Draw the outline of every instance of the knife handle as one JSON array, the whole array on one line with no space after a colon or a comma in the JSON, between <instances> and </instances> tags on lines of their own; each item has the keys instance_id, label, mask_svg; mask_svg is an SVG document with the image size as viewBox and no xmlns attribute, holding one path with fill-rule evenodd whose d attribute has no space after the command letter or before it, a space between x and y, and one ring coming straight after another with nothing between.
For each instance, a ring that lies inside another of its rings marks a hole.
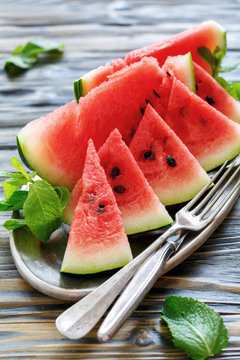
<instances>
[{"instance_id":1,"label":"knife handle","mask_svg":"<svg viewBox=\"0 0 240 360\"><path fill-rule=\"evenodd\" d=\"M149 258L140 268L136 273L112 308L100 327L97 334L98 338L101 342L107 342L116 332L132 312L136 308L143 298L152 287L161 273L169 257L177 249L172 242L166 242L163 246L152 255Z\"/></svg>"}]
</instances>

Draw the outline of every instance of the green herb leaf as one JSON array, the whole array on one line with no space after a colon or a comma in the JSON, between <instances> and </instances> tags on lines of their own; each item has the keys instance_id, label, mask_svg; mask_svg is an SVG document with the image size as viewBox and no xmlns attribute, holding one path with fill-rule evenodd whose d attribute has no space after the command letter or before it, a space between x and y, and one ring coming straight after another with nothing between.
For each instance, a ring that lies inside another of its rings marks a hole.
<instances>
[{"instance_id":1,"label":"green herb leaf","mask_svg":"<svg viewBox=\"0 0 240 360\"><path fill-rule=\"evenodd\" d=\"M220 351L228 345L228 339L227 330L223 323L223 321L219 314L203 303L193 299L179 296L168 296L165 301L164 306L162 310L163 314L162 319L167 323L173 338L174 345L185 350L188 356L195 360L203 360L210 356L217 354Z\"/></svg>"},{"instance_id":2,"label":"green herb leaf","mask_svg":"<svg viewBox=\"0 0 240 360\"><path fill-rule=\"evenodd\" d=\"M16 191L12 193L12 194L9 198L0 200L0 211L11 211L23 209L23 206L27 198L28 194L28 192L27 191L23 191L19 190L21 191Z\"/></svg>"},{"instance_id":3,"label":"green herb leaf","mask_svg":"<svg viewBox=\"0 0 240 360\"><path fill-rule=\"evenodd\" d=\"M218 46L216 47L213 53L206 47L202 46L203 47L198 47L197 50L198 55L207 63L211 66L212 71L212 75L215 77L218 73L221 65L222 59L223 58L225 54L225 50L221 50Z\"/></svg>"},{"instance_id":4,"label":"green herb leaf","mask_svg":"<svg viewBox=\"0 0 240 360\"><path fill-rule=\"evenodd\" d=\"M240 61L237 61L231 64L225 65L220 67L219 70L220 73L229 72L233 71L234 70L240 65Z\"/></svg>"},{"instance_id":5,"label":"green herb leaf","mask_svg":"<svg viewBox=\"0 0 240 360\"><path fill-rule=\"evenodd\" d=\"M3 225L7 230L14 230L21 227L26 225L26 223L25 219L11 219L6 221L5 221Z\"/></svg>"},{"instance_id":6,"label":"green herb leaf","mask_svg":"<svg viewBox=\"0 0 240 360\"><path fill-rule=\"evenodd\" d=\"M27 224L33 234L39 239L43 242L48 240L52 232L56 230L61 224L62 220L62 206L59 198L53 187L44 180L37 180L32 184L30 184L28 196L24 204L23 209L23 214L25 218Z\"/></svg>"},{"instance_id":7,"label":"green herb leaf","mask_svg":"<svg viewBox=\"0 0 240 360\"><path fill-rule=\"evenodd\" d=\"M47 39L40 38L38 39L34 39L29 42L24 46L20 45L13 51L10 57L6 60L5 65L5 69L10 75L20 69L25 70L29 68L35 64L38 60L38 56L40 53L44 53L52 51L56 51L59 52L63 50L64 46L59 44L54 41Z\"/></svg>"},{"instance_id":8,"label":"green herb leaf","mask_svg":"<svg viewBox=\"0 0 240 360\"><path fill-rule=\"evenodd\" d=\"M8 182L9 181L4 181L3 183L3 187L6 199L9 199L14 192L18 190L19 186L18 185L14 185Z\"/></svg>"},{"instance_id":9,"label":"green herb leaf","mask_svg":"<svg viewBox=\"0 0 240 360\"><path fill-rule=\"evenodd\" d=\"M62 209L63 211L70 200L70 193L68 189L64 187L55 186L54 189L59 197L61 203Z\"/></svg>"},{"instance_id":10,"label":"green herb leaf","mask_svg":"<svg viewBox=\"0 0 240 360\"><path fill-rule=\"evenodd\" d=\"M224 78L217 76L215 78L222 87L232 96L237 100L240 101L240 83L236 82L233 82L231 83L227 81Z\"/></svg>"},{"instance_id":11,"label":"green herb leaf","mask_svg":"<svg viewBox=\"0 0 240 360\"><path fill-rule=\"evenodd\" d=\"M14 156L11 160L13 166L24 176L26 180L31 182L32 181L28 174L17 159Z\"/></svg>"}]
</instances>

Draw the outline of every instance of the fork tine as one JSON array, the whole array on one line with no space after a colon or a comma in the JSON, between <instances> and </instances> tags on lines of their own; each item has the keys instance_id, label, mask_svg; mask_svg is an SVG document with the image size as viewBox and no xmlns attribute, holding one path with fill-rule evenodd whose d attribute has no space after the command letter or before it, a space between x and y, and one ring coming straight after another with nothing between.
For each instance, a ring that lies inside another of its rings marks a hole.
<instances>
[{"instance_id":1,"label":"fork tine","mask_svg":"<svg viewBox=\"0 0 240 360\"><path fill-rule=\"evenodd\" d=\"M200 215L200 219L202 219L204 215L206 215L209 211L214 205L224 192L226 189L231 183L234 178L236 178L236 176L239 172L240 170L240 166L238 166L226 183L222 186L220 191L219 191L215 197L206 207L201 213ZM222 178L219 181L216 186L220 184L221 185L226 176L227 171ZM220 209L221 208L221 204L219 204ZM215 186L214 187L215 189Z\"/></svg>"},{"instance_id":2,"label":"fork tine","mask_svg":"<svg viewBox=\"0 0 240 360\"><path fill-rule=\"evenodd\" d=\"M210 223L219 212L229 200L234 194L235 192L240 190L240 178L233 188L224 199L215 211L207 218L207 222Z\"/></svg>"},{"instance_id":3,"label":"fork tine","mask_svg":"<svg viewBox=\"0 0 240 360\"><path fill-rule=\"evenodd\" d=\"M182 210L186 211L190 209L197 201L200 197L201 198L204 193L209 189L210 185L212 185L216 179L226 167L228 161L226 161L221 167L218 171L208 183L203 188L195 197L182 208Z\"/></svg>"},{"instance_id":4,"label":"fork tine","mask_svg":"<svg viewBox=\"0 0 240 360\"><path fill-rule=\"evenodd\" d=\"M236 163L232 163L230 167L227 170L221 177L214 185L207 195L205 197L196 207L193 211L192 213L195 214L202 208L216 191L222 184L224 180L225 180L227 176L231 171L235 164ZM229 184L231 182L230 180Z\"/></svg>"}]
</instances>

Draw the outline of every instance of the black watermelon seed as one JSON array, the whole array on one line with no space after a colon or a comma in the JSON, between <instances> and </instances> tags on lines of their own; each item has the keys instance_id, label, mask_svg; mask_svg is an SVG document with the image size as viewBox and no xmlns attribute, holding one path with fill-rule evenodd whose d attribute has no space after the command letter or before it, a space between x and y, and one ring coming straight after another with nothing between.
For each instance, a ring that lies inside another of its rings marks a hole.
<instances>
[{"instance_id":1,"label":"black watermelon seed","mask_svg":"<svg viewBox=\"0 0 240 360\"><path fill-rule=\"evenodd\" d=\"M168 71L166 72L169 77L171 77L171 75Z\"/></svg>"},{"instance_id":2,"label":"black watermelon seed","mask_svg":"<svg viewBox=\"0 0 240 360\"><path fill-rule=\"evenodd\" d=\"M97 211L98 214L101 214L105 212L105 205L103 204L99 204Z\"/></svg>"},{"instance_id":3,"label":"black watermelon seed","mask_svg":"<svg viewBox=\"0 0 240 360\"><path fill-rule=\"evenodd\" d=\"M163 139L163 143L165 144L168 139L168 137L166 135Z\"/></svg>"},{"instance_id":4,"label":"black watermelon seed","mask_svg":"<svg viewBox=\"0 0 240 360\"><path fill-rule=\"evenodd\" d=\"M198 86L196 84L196 92L198 90Z\"/></svg>"},{"instance_id":5,"label":"black watermelon seed","mask_svg":"<svg viewBox=\"0 0 240 360\"><path fill-rule=\"evenodd\" d=\"M118 175L119 177L120 172L120 169L118 167L114 167L112 170L110 175L112 179L115 179Z\"/></svg>"},{"instance_id":6,"label":"black watermelon seed","mask_svg":"<svg viewBox=\"0 0 240 360\"><path fill-rule=\"evenodd\" d=\"M146 104L151 104L149 105L153 106L151 102L147 99L146 100Z\"/></svg>"},{"instance_id":7,"label":"black watermelon seed","mask_svg":"<svg viewBox=\"0 0 240 360\"><path fill-rule=\"evenodd\" d=\"M215 104L215 100L210 96L206 96L206 98L205 98L207 102L211 105L214 105Z\"/></svg>"},{"instance_id":8,"label":"black watermelon seed","mask_svg":"<svg viewBox=\"0 0 240 360\"><path fill-rule=\"evenodd\" d=\"M142 115L144 115L145 109L144 108L140 108L140 111Z\"/></svg>"},{"instance_id":9,"label":"black watermelon seed","mask_svg":"<svg viewBox=\"0 0 240 360\"><path fill-rule=\"evenodd\" d=\"M144 153L144 158L147 160L154 160L155 159L155 155L152 151L148 151Z\"/></svg>"},{"instance_id":10,"label":"black watermelon seed","mask_svg":"<svg viewBox=\"0 0 240 360\"><path fill-rule=\"evenodd\" d=\"M121 194L125 192L126 190L126 188L124 186L120 185L116 186L112 189L116 192L116 193Z\"/></svg>"},{"instance_id":11,"label":"black watermelon seed","mask_svg":"<svg viewBox=\"0 0 240 360\"><path fill-rule=\"evenodd\" d=\"M175 167L176 166L176 162L174 158L172 156L168 155L166 158L167 164L171 167Z\"/></svg>"},{"instance_id":12,"label":"black watermelon seed","mask_svg":"<svg viewBox=\"0 0 240 360\"><path fill-rule=\"evenodd\" d=\"M153 93L159 98L160 98L160 96L157 92L157 91L153 89Z\"/></svg>"}]
</instances>

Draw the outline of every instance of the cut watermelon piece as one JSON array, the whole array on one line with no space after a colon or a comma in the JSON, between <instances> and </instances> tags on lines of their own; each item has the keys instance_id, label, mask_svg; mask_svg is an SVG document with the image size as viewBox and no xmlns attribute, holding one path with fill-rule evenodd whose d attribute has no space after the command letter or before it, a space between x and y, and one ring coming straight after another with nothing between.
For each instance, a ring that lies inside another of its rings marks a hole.
<instances>
[{"instance_id":1,"label":"cut watermelon piece","mask_svg":"<svg viewBox=\"0 0 240 360\"><path fill-rule=\"evenodd\" d=\"M196 63L194 63L194 67L196 83L197 87L197 95L206 101L211 105L231 119L236 122L240 123L240 103L231 96L218 82L203 69Z\"/></svg>"},{"instance_id":2,"label":"cut watermelon piece","mask_svg":"<svg viewBox=\"0 0 240 360\"><path fill-rule=\"evenodd\" d=\"M130 149L138 164L145 176L163 204L170 205L186 201L192 198L209 182L209 178L207 174L187 148L178 137L149 104L130 145Z\"/></svg>"},{"instance_id":3,"label":"cut watermelon piece","mask_svg":"<svg viewBox=\"0 0 240 360\"><path fill-rule=\"evenodd\" d=\"M98 153L100 160L117 201L118 206L122 214L123 223L127 234L132 234L158 228L169 224L173 221L163 205L160 202L158 198L144 176L129 149L122 139L119 131L115 129L100 149Z\"/></svg>"},{"instance_id":4,"label":"cut watermelon piece","mask_svg":"<svg viewBox=\"0 0 240 360\"><path fill-rule=\"evenodd\" d=\"M155 95L164 93L164 81L166 74L159 68L156 58L146 58L139 62L125 68L114 74L108 82L103 83L92 91L87 96L82 97L78 107L74 102L69 103L53 112L30 123L20 130L18 137L19 152L31 167L38 171L39 175L55 185L61 185L71 189L81 176L88 138L92 138L97 149L104 143L110 132L117 127L122 135L125 142L129 144L142 116L147 102L156 102L160 104L162 99Z\"/></svg>"},{"instance_id":5,"label":"cut watermelon piece","mask_svg":"<svg viewBox=\"0 0 240 360\"><path fill-rule=\"evenodd\" d=\"M184 55L188 52L191 52L193 60L196 62L210 73L212 73L210 66L198 55L197 48L203 46L208 48L212 53L217 47L225 53L226 51L226 32L224 28L216 22L212 20L208 20L201 23L172 37L161 42L158 42L130 52L126 55L125 60L127 65L131 63L139 61L142 57L149 56L155 57L158 61L160 66L163 64L168 56Z\"/></svg>"},{"instance_id":6,"label":"cut watermelon piece","mask_svg":"<svg viewBox=\"0 0 240 360\"><path fill-rule=\"evenodd\" d=\"M170 56L167 58L162 68L165 71L169 74L174 76L188 87L191 91L196 92L196 86L194 70L193 64L192 57L190 52L186 53L188 54L175 56L174 57Z\"/></svg>"},{"instance_id":7,"label":"cut watermelon piece","mask_svg":"<svg viewBox=\"0 0 240 360\"><path fill-rule=\"evenodd\" d=\"M216 22L212 20L209 20L201 23L191 28L169 38L163 41L152 44L139 49L134 50L128 53L124 59L117 59L113 60L112 65L108 63L104 66L101 66L87 73L80 79L75 82L79 88L77 92L79 97L87 94L92 89L104 81L108 81L109 77L116 71L125 66L139 61L144 57L155 57L158 61L160 66L162 66L169 55L170 56L183 55L191 51L191 53L195 62L196 62L211 74L212 70L210 67L197 53L197 48L203 46L208 48L212 53L218 47L224 54L226 50L226 30Z\"/></svg>"},{"instance_id":8,"label":"cut watermelon piece","mask_svg":"<svg viewBox=\"0 0 240 360\"><path fill-rule=\"evenodd\" d=\"M187 87L178 80L174 78L165 121L169 125L185 144L193 155L195 156L206 171L208 171L220 165L227 160L231 159L237 155L240 151L240 125L234 122L203 100L198 96L190 91Z\"/></svg>"},{"instance_id":9,"label":"cut watermelon piece","mask_svg":"<svg viewBox=\"0 0 240 360\"><path fill-rule=\"evenodd\" d=\"M131 250L124 229L120 213L114 196L103 169L100 164L99 159L91 139L89 142L82 178L82 194L76 207L67 245L61 269L62 272L78 274L84 274L95 273L120 267L125 265L132 260Z\"/></svg>"}]
</instances>

